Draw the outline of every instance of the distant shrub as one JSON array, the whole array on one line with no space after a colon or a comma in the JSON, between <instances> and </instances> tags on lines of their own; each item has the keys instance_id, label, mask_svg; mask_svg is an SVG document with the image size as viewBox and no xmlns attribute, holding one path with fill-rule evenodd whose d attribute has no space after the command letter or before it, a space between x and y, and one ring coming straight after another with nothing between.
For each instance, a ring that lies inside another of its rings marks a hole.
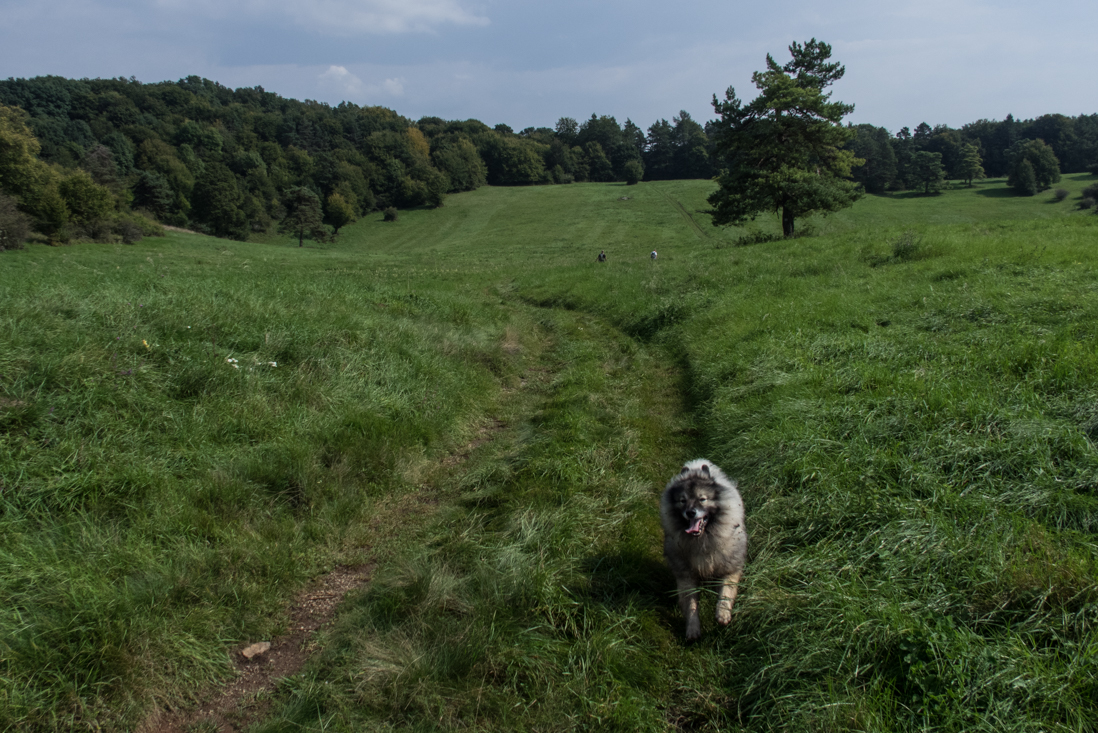
<instances>
[{"instance_id":1,"label":"distant shrub","mask_svg":"<svg viewBox=\"0 0 1098 733\"><path fill-rule=\"evenodd\" d=\"M735 242L735 246L747 246L780 241L784 238L780 233L756 232L751 234L744 234Z\"/></svg>"},{"instance_id":2,"label":"distant shrub","mask_svg":"<svg viewBox=\"0 0 1098 733\"><path fill-rule=\"evenodd\" d=\"M1084 197L1078 204L1078 208L1083 209L1091 209L1095 207L1096 201L1093 197Z\"/></svg>"},{"instance_id":3,"label":"distant shrub","mask_svg":"<svg viewBox=\"0 0 1098 733\"><path fill-rule=\"evenodd\" d=\"M394 207L390 206L383 209L383 220L387 222L394 222L398 220L398 210Z\"/></svg>"},{"instance_id":4,"label":"distant shrub","mask_svg":"<svg viewBox=\"0 0 1098 733\"><path fill-rule=\"evenodd\" d=\"M90 241L103 243L122 242L128 244L136 243L146 236L164 236L164 230L162 225L143 214L135 212L118 213L108 217L101 217L73 225L71 235L78 241Z\"/></svg>"},{"instance_id":5,"label":"distant shrub","mask_svg":"<svg viewBox=\"0 0 1098 733\"><path fill-rule=\"evenodd\" d=\"M916 232L909 230L901 234L899 238L892 242L892 256L894 260L905 261L916 259L924 250L922 239Z\"/></svg>"},{"instance_id":6,"label":"distant shrub","mask_svg":"<svg viewBox=\"0 0 1098 733\"><path fill-rule=\"evenodd\" d=\"M114 241L114 223L111 219L103 217L98 217L73 225L74 235L77 240L89 240L95 242L101 242L105 243Z\"/></svg>"},{"instance_id":7,"label":"distant shrub","mask_svg":"<svg viewBox=\"0 0 1098 733\"><path fill-rule=\"evenodd\" d=\"M635 185L641 181L644 173L642 164L636 160L630 160L625 165L623 170L625 181L628 185Z\"/></svg>"},{"instance_id":8,"label":"distant shrub","mask_svg":"<svg viewBox=\"0 0 1098 733\"><path fill-rule=\"evenodd\" d=\"M801 224L792 237L796 239L815 237L818 236L818 230L816 225L811 222L806 222Z\"/></svg>"},{"instance_id":9,"label":"distant shrub","mask_svg":"<svg viewBox=\"0 0 1098 733\"><path fill-rule=\"evenodd\" d=\"M884 251L872 245L868 245L863 248L860 255L870 267L878 267L925 259L935 256L939 253L934 246L925 242L920 234L912 229L903 232L894 240L887 243L888 250Z\"/></svg>"},{"instance_id":10,"label":"distant shrub","mask_svg":"<svg viewBox=\"0 0 1098 733\"><path fill-rule=\"evenodd\" d=\"M115 229L120 237L122 242L126 244L133 244L139 241L143 238L143 233L140 227L136 224L127 220L122 220L116 225Z\"/></svg>"},{"instance_id":11,"label":"distant shrub","mask_svg":"<svg viewBox=\"0 0 1098 733\"><path fill-rule=\"evenodd\" d=\"M1058 202L1062 202L1069 194L1068 190L1061 188L1056 188L1053 193L1054 199Z\"/></svg>"},{"instance_id":12,"label":"distant shrub","mask_svg":"<svg viewBox=\"0 0 1098 733\"><path fill-rule=\"evenodd\" d=\"M1093 175L1098 176L1098 163L1087 165L1086 169Z\"/></svg>"},{"instance_id":13,"label":"distant shrub","mask_svg":"<svg viewBox=\"0 0 1098 733\"><path fill-rule=\"evenodd\" d=\"M141 236L159 237L164 236L164 230L162 225L146 213L137 211L118 215L115 224L115 231L125 240L125 234L123 230L129 230L135 227L139 231Z\"/></svg>"},{"instance_id":14,"label":"distant shrub","mask_svg":"<svg viewBox=\"0 0 1098 733\"><path fill-rule=\"evenodd\" d=\"M1085 198L1098 199L1098 184L1093 184L1086 187L1082 190L1082 197Z\"/></svg>"}]
</instances>

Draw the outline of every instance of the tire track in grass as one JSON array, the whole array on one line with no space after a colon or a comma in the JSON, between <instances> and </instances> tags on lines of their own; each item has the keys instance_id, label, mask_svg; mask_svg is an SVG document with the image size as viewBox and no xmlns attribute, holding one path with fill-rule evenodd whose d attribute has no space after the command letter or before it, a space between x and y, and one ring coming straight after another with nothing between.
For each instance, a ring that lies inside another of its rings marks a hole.
<instances>
[{"instance_id":1,"label":"tire track in grass","mask_svg":"<svg viewBox=\"0 0 1098 733\"><path fill-rule=\"evenodd\" d=\"M704 240L710 238L710 234L702 229L700 225L695 221L691 213L676 199L668 193L661 187L657 186L656 189L666 200L672 204L699 238Z\"/></svg>"}]
</instances>

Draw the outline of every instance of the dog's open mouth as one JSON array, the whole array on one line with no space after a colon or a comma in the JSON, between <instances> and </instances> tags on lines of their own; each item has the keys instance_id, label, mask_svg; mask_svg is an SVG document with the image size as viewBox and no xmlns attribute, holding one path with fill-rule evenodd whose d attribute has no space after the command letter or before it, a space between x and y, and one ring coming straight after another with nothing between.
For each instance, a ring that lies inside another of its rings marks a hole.
<instances>
[{"instance_id":1,"label":"dog's open mouth","mask_svg":"<svg viewBox=\"0 0 1098 733\"><path fill-rule=\"evenodd\" d=\"M690 526L684 531L693 536L698 536L703 532L707 523L707 517L703 516L694 519Z\"/></svg>"}]
</instances>

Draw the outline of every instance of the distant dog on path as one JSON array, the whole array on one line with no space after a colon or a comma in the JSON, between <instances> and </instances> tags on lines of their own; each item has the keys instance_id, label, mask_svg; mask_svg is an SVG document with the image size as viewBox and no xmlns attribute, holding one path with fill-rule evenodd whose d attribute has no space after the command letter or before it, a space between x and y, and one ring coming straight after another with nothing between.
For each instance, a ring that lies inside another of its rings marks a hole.
<instances>
[{"instance_id":1,"label":"distant dog on path","mask_svg":"<svg viewBox=\"0 0 1098 733\"><path fill-rule=\"evenodd\" d=\"M606 254L604 250L602 250L598 255L597 260L600 262L605 262L607 258Z\"/></svg>"},{"instance_id":2,"label":"distant dog on path","mask_svg":"<svg viewBox=\"0 0 1098 733\"><path fill-rule=\"evenodd\" d=\"M657 258L657 251L653 250L650 255L650 257L654 262Z\"/></svg>"},{"instance_id":3,"label":"distant dog on path","mask_svg":"<svg viewBox=\"0 0 1098 733\"><path fill-rule=\"evenodd\" d=\"M735 482L709 461L698 459L687 463L667 485L661 496L660 513L664 536L664 555L677 581L679 603L686 620L686 638L691 641L700 637L701 629L698 607L701 584L706 581L717 581L721 583L716 609L716 621L724 626L731 622L731 613L746 560L747 544L743 503Z\"/></svg>"}]
</instances>

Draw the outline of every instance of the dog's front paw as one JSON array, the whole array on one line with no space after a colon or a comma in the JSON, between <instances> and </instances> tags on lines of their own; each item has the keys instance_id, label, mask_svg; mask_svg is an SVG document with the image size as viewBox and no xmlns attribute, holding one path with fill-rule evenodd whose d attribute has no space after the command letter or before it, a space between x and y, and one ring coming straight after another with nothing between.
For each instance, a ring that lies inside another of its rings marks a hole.
<instances>
[{"instance_id":1,"label":"dog's front paw","mask_svg":"<svg viewBox=\"0 0 1098 733\"><path fill-rule=\"evenodd\" d=\"M731 610L731 603L724 602L718 603L716 611L716 619L719 625L728 625L731 621L732 617Z\"/></svg>"},{"instance_id":2,"label":"dog's front paw","mask_svg":"<svg viewBox=\"0 0 1098 733\"><path fill-rule=\"evenodd\" d=\"M686 639L689 641L697 640L701 635L700 619L696 616L688 619L686 631Z\"/></svg>"}]
</instances>

